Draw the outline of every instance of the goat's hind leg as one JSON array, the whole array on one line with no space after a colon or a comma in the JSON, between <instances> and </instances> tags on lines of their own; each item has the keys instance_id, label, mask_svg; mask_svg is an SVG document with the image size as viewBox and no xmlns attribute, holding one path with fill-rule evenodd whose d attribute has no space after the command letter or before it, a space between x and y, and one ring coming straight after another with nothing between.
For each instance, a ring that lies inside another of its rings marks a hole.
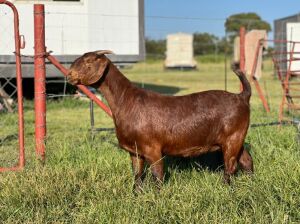
<instances>
[{"instance_id":1,"label":"goat's hind leg","mask_svg":"<svg viewBox=\"0 0 300 224\"><path fill-rule=\"evenodd\" d=\"M249 174L253 174L254 171L253 166L253 161L251 156L248 152L244 147L243 145L240 153L239 161L238 162L241 169L245 172Z\"/></svg>"},{"instance_id":2,"label":"goat's hind leg","mask_svg":"<svg viewBox=\"0 0 300 224\"><path fill-rule=\"evenodd\" d=\"M241 147L243 143L238 140L241 139L237 137L239 136L234 136L229 139L228 140L222 147L224 162L224 182L228 184L230 184L230 178L236 173L237 169L238 160L240 153Z\"/></svg>"},{"instance_id":3,"label":"goat's hind leg","mask_svg":"<svg viewBox=\"0 0 300 224\"><path fill-rule=\"evenodd\" d=\"M133 190L136 194L137 193L142 191L142 185L145 174L144 171L144 165L145 159L136 154L130 153L130 155L132 163L132 168L134 176L134 183Z\"/></svg>"},{"instance_id":4,"label":"goat's hind leg","mask_svg":"<svg viewBox=\"0 0 300 224\"><path fill-rule=\"evenodd\" d=\"M150 166L151 172L154 178L154 180L156 183L157 188L160 189L163 183L164 179L164 178L163 159L161 153L154 153L156 154L152 154L151 157L146 158L146 159Z\"/></svg>"}]
</instances>

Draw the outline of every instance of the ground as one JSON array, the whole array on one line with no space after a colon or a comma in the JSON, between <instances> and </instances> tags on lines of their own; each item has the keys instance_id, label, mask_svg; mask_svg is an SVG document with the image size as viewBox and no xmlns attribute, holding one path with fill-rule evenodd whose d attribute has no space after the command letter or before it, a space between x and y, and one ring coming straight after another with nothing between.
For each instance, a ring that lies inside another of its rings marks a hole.
<instances>
[{"instance_id":1,"label":"ground","mask_svg":"<svg viewBox=\"0 0 300 224\"><path fill-rule=\"evenodd\" d=\"M47 103L47 150L45 166L35 160L34 147L34 121L33 102L25 101L26 153L27 164L23 172L9 172L0 174L0 222L5 223L43 223L47 222L66 223L300 223L300 190L299 186L300 174L300 153L296 128L292 126L281 127L273 126L250 128L246 140L246 145L253 157L255 173L252 177L239 173L230 186L224 184L222 179L223 173L220 155L208 155L193 159L166 158L166 181L161 191L157 192L148 174L143 194L135 196L132 192L133 179L129 155L118 147L114 132L100 132L92 140L89 128L89 102L67 98L56 101L50 100ZM168 94L181 95L211 89L224 89L224 63L219 58L216 63L213 58L204 63L200 61L198 71L164 71L162 60L150 60L135 65L129 69L123 69L123 73L131 80L143 87ZM273 75L271 61L267 60L264 67L263 77L260 83L267 93L272 112L266 115L254 87L251 102L251 124L278 121L278 110L282 92L279 82ZM0 166L13 165L16 157L16 123L14 114L0 113ZM96 127L114 127L111 119L97 107L95 117ZM239 80L230 70L228 64L228 92L239 92Z\"/></svg>"}]
</instances>

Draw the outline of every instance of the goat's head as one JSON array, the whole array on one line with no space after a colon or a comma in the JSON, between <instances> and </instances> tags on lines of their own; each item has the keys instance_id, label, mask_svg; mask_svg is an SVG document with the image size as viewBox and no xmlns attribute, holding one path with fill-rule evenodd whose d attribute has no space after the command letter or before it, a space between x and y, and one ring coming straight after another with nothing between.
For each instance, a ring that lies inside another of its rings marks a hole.
<instances>
[{"instance_id":1,"label":"goat's head","mask_svg":"<svg viewBox=\"0 0 300 224\"><path fill-rule=\"evenodd\" d=\"M109 62L110 62L108 58L106 58L105 54L111 54L114 52L107 50L103 50L101 51L89 52L78 58L74 61L70 67L69 72L67 76L68 82L73 85L78 85L80 84L88 86L98 82L103 75L107 66L108 66Z\"/></svg>"}]
</instances>

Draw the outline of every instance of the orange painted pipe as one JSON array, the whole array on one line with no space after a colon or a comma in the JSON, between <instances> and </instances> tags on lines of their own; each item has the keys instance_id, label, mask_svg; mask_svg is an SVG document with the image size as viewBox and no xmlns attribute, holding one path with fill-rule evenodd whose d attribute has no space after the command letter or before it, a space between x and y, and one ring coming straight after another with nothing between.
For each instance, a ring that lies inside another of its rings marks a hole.
<instances>
[{"instance_id":1,"label":"orange painted pipe","mask_svg":"<svg viewBox=\"0 0 300 224\"><path fill-rule=\"evenodd\" d=\"M24 131L24 122L23 101L22 76L21 63L20 48L21 48L20 44L19 23L19 17L18 12L16 8L11 2L4 0L0 0L0 4L5 4L12 9L14 16L14 35L15 47L16 69L17 93L18 105L18 126L19 154L19 160L17 166L8 168L4 168L2 167L0 168L0 172L7 171L21 170L25 166L25 162Z\"/></svg>"},{"instance_id":2,"label":"orange painted pipe","mask_svg":"<svg viewBox=\"0 0 300 224\"><path fill-rule=\"evenodd\" d=\"M46 128L46 80L45 57L46 48L45 45L45 27L44 4L34 4L34 56L34 92L35 114L35 142L36 156L43 161L45 160L45 150Z\"/></svg>"},{"instance_id":3,"label":"orange painted pipe","mask_svg":"<svg viewBox=\"0 0 300 224\"><path fill-rule=\"evenodd\" d=\"M256 80L255 74L257 67L258 59L260 51L261 46L263 43L261 42L265 40L261 40L257 42L256 50L253 65L252 64L251 76L252 82L253 82L261 100L263 104L265 110L268 114L270 111L270 109L267 101L264 95L263 91L260 86L257 79Z\"/></svg>"},{"instance_id":4,"label":"orange painted pipe","mask_svg":"<svg viewBox=\"0 0 300 224\"><path fill-rule=\"evenodd\" d=\"M246 32L245 27L240 27L239 35L240 37L240 63L239 67L241 71L245 73L245 38ZM240 91L244 90L243 89L243 87L241 83L240 84Z\"/></svg>"}]
</instances>

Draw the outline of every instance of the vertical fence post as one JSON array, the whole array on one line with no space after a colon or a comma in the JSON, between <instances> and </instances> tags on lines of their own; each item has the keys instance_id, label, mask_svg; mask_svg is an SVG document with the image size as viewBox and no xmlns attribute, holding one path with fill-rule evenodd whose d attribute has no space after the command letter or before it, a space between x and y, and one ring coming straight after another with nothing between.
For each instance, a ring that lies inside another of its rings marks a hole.
<instances>
[{"instance_id":1,"label":"vertical fence post","mask_svg":"<svg viewBox=\"0 0 300 224\"><path fill-rule=\"evenodd\" d=\"M0 167L0 172L12 170L18 170L22 169L25 165L25 158L24 137L24 126L23 105L23 99L22 78L21 61L20 48L21 48L20 44L19 23L19 17L18 12L15 6L11 2L4 0L0 0L0 4L5 4L11 8L13 12L14 16L14 35L15 47L16 69L17 93L18 107L18 131L19 137L18 135L19 141L19 161L17 166L11 167Z\"/></svg>"},{"instance_id":2,"label":"vertical fence post","mask_svg":"<svg viewBox=\"0 0 300 224\"><path fill-rule=\"evenodd\" d=\"M240 38L240 68L244 73L245 71L245 33L246 35L245 27L240 27L240 32L239 30Z\"/></svg>"},{"instance_id":3,"label":"vertical fence post","mask_svg":"<svg viewBox=\"0 0 300 224\"><path fill-rule=\"evenodd\" d=\"M45 29L44 4L34 4L34 50L35 54L34 63L34 85L35 95L34 99L35 103L35 129L36 155L38 159L45 160L45 149L46 127L46 87L45 82L46 78L45 63L45 54L46 50L45 43Z\"/></svg>"},{"instance_id":4,"label":"vertical fence post","mask_svg":"<svg viewBox=\"0 0 300 224\"><path fill-rule=\"evenodd\" d=\"M255 86L255 87L262 102L265 110L268 114L270 111L270 110L267 99L265 97L262 89L261 88L257 79L255 76L255 73L257 68L258 60L260 53L260 51L262 51L263 40L259 40L256 47L256 53L255 51L254 61L252 67L252 69L250 77Z\"/></svg>"},{"instance_id":5,"label":"vertical fence post","mask_svg":"<svg viewBox=\"0 0 300 224\"><path fill-rule=\"evenodd\" d=\"M16 74L17 88L18 108L18 112L19 120L18 124L19 128L19 168L23 168L25 165L25 156L24 135L24 122L23 101L23 94L22 79L21 58L21 54L20 50L21 48L21 44L19 30L19 17L18 12L14 5L12 6L14 7L11 6L14 12L14 22L15 42L16 62Z\"/></svg>"},{"instance_id":6,"label":"vertical fence post","mask_svg":"<svg viewBox=\"0 0 300 224\"><path fill-rule=\"evenodd\" d=\"M240 27L239 36L240 34L240 67L241 71L245 72L245 36L246 32L245 27ZM242 92L243 88L242 84L240 84L240 85L240 89Z\"/></svg>"}]
</instances>

